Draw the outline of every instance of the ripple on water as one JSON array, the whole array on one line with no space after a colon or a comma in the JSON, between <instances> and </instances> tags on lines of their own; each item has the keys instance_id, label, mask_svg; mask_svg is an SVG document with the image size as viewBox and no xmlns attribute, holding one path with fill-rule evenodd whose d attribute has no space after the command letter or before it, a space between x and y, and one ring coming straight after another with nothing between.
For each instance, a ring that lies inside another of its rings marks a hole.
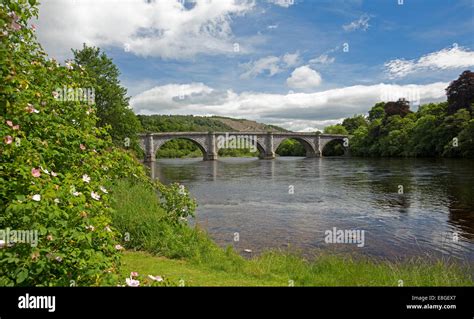
<instances>
[{"instance_id":1,"label":"ripple on water","mask_svg":"<svg viewBox=\"0 0 474 319\"><path fill-rule=\"evenodd\" d=\"M355 158L337 159L328 158L312 159L279 158L273 161L265 161L249 158L226 158L215 162L205 162L198 159L174 160L161 160L156 163L156 170L159 178L167 182L177 181L185 184L198 200L197 222L206 228L214 239L222 245L235 245L240 249L252 249L254 253L267 248L278 248L290 246L308 252L315 248L339 251L358 251L364 254L389 258L440 256L458 258L474 262L474 167L467 161L442 161L414 159L359 159ZM351 230L356 229L365 231L365 246L359 249L352 244L326 244L324 240L326 231L334 228ZM232 238L235 232L239 233L240 241L236 244ZM403 186L403 194L398 193L399 185ZM295 194L288 193L291 185Z\"/></svg>"}]
</instances>

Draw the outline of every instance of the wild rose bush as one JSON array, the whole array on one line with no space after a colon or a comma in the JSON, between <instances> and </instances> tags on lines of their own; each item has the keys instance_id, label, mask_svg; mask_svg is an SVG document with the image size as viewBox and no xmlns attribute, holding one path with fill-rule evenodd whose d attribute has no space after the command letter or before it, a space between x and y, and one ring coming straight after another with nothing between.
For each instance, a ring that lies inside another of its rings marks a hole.
<instances>
[{"instance_id":1,"label":"wild rose bush","mask_svg":"<svg viewBox=\"0 0 474 319\"><path fill-rule=\"evenodd\" d=\"M127 177L156 188L147 177L144 169L131 155L122 150L113 148L110 137L105 130L96 128L95 106L85 101L60 101L55 98L55 90L66 86L70 88L90 88L91 83L81 66L69 63L63 66L48 58L36 40L34 27L28 25L28 20L37 14L36 1L7 0L0 4L0 156L0 229L38 230L38 244L34 247L25 243L13 243L0 248L0 286L115 285L118 279L121 235L116 232L111 225L110 194L105 186L115 179Z\"/></svg>"}]
</instances>

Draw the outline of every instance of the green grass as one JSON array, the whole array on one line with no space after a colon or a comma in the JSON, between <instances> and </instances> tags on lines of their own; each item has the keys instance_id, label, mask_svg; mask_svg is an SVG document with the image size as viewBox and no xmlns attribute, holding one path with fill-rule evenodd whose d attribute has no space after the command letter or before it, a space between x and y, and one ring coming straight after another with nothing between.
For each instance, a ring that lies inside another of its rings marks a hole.
<instances>
[{"instance_id":1,"label":"green grass","mask_svg":"<svg viewBox=\"0 0 474 319\"><path fill-rule=\"evenodd\" d=\"M399 280L403 280L404 286L472 286L473 282L464 270L457 265L438 262L432 264L422 261L410 261L401 263L385 262L377 262L366 259L356 259L342 256L320 255L314 262L309 262L295 255L279 252L270 252L250 260L243 260L239 267L229 270L217 269L204 263L197 263L192 260L178 260L155 256L145 252L125 252L122 261L122 274L125 279L133 270L143 274L160 275L176 283L183 279L186 286L289 286L291 280L295 286L398 286Z\"/></svg>"},{"instance_id":2,"label":"green grass","mask_svg":"<svg viewBox=\"0 0 474 319\"><path fill-rule=\"evenodd\" d=\"M393 262L371 259L361 256L337 255L319 251L311 262L291 251L270 251L251 259L245 259L231 249L222 249L215 244L206 233L196 228L169 224L164 218L167 214L160 206L157 195L153 190L138 184L134 185L124 181L119 181L110 188L115 199L113 206L116 212L113 218L114 225L122 234L129 233L130 241L125 244L128 251L124 253L121 270L124 278L128 276L130 272L135 271L145 275L161 275L176 283L182 279L186 285L195 286L288 286L292 280L295 286L397 286L402 279L404 286L474 286L469 269L452 262L415 259L399 262Z\"/></svg>"}]
</instances>

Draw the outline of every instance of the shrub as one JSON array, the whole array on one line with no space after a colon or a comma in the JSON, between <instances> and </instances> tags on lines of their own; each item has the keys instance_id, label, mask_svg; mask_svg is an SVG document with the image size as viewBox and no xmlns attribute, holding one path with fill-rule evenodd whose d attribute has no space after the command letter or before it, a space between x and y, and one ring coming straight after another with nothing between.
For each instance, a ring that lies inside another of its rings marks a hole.
<instances>
[{"instance_id":1,"label":"shrub","mask_svg":"<svg viewBox=\"0 0 474 319\"><path fill-rule=\"evenodd\" d=\"M111 180L125 176L148 183L144 170L130 154L113 148L110 137L105 130L96 128L95 106L87 101L60 101L54 97L56 89L66 86L72 88L88 88L91 82L81 66L71 63L61 66L53 60L49 60L36 40L34 31L26 22L38 13L34 1L17 1L5 0L0 6L0 152L2 160L0 166L0 230L28 230L37 231L37 245L30 245L7 238L7 243L0 251L0 286L40 286L113 284L119 263L119 235L111 226L111 209L108 191L104 186Z\"/></svg>"}]
</instances>

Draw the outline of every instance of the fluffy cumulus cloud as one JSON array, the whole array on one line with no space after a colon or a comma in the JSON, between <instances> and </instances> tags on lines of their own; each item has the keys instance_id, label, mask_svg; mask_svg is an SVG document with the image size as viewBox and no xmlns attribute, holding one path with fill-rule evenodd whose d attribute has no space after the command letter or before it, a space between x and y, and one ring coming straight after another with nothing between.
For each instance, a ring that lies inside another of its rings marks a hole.
<instances>
[{"instance_id":1,"label":"fluffy cumulus cloud","mask_svg":"<svg viewBox=\"0 0 474 319\"><path fill-rule=\"evenodd\" d=\"M257 60L246 63L240 66L246 71L240 75L242 79L258 77L258 75L265 74L269 76L272 76L298 64L300 59L299 56L299 52L293 53L287 53L284 55L279 57L275 56L269 56L261 58Z\"/></svg>"},{"instance_id":2,"label":"fluffy cumulus cloud","mask_svg":"<svg viewBox=\"0 0 474 319\"><path fill-rule=\"evenodd\" d=\"M440 70L464 68L474 66L474 52L454 44L452 47L446 48L439 51L430 53L421 57L418 59L411 60L397 59L385 63L386 70L390 78L400 78L411 74L428 70Z\"/></svg>"},{"instance_id":3,"label":"fluffy cumulus cloud","mask_svg":"<svg viewBox=\"0 0 474 319\"><path fill-rule=\"evenodd\" d=\"M290 88L299 89L311 89L316 87L320 85L322 80L320 74L316 71L312 69L307 65L305 65L295 69L287 80L287 84Z\"/></svg>"},{"instance_id":4,"label":"fluffy cumulus cloud","mask_svg":"<svg viewBox=\"0 0 474 319\"><path fill-rule=\"evenodd\" d=\"M131 99L131 104L136 113L143 114L174 114L215 115L245 118L282 126L288 129L298 131L310 131L316 129L321 129L328 125L336 123L341 119L356 114L365 114L371 106L389 96L393 99L415 96L422 103L435 102L445 100L445 89L449 83L437 82L432 84L420 85L390 85L384 84L351 86L319 92L309 93L274 94L255 92L245 92L237 93L232 90L216 90L201 83L179 84L170 84L158 87L145 91Z\"/></svg>"},{"instance_id":5,"label":"fluffy cumulus cloud","mask_svg":"<svg viewBox=\"0 0 474 319\"><path fill-rule=\"evenodd\" d=\"M153 56L165 58L183 58L192 57L200 53L211 54L233 53L233 42L240 42L240 51L245 51L245 45L234 37L231 27L231 21L234 16L245 14L255 6L254 0L221 0L217 1L193 0L187 5L179 1L161 0L148 1L142 0L122 0L118 1L108 0L48 0L41 2L39 19L37 22L39 39L49 54L58 58L63 58L69 55L71 48L79 48L84 43L101 47L112 46L125 48L132 53L143 56Z\"/></svg>"},{"instance_id":6,"label":"fluffy cumulus cloud","mask_svg":"<svg viewBox=\"0 0 474 319\"><path fill-rule=\"evenodd\" d=\"M351 31L361 30L366 31L370 26L369 24L370 16L366 14L364 14L358 19L349 23L350 24L343 25L342 28L346 31L350 32Z\"/></svg>"}]
</instances>

